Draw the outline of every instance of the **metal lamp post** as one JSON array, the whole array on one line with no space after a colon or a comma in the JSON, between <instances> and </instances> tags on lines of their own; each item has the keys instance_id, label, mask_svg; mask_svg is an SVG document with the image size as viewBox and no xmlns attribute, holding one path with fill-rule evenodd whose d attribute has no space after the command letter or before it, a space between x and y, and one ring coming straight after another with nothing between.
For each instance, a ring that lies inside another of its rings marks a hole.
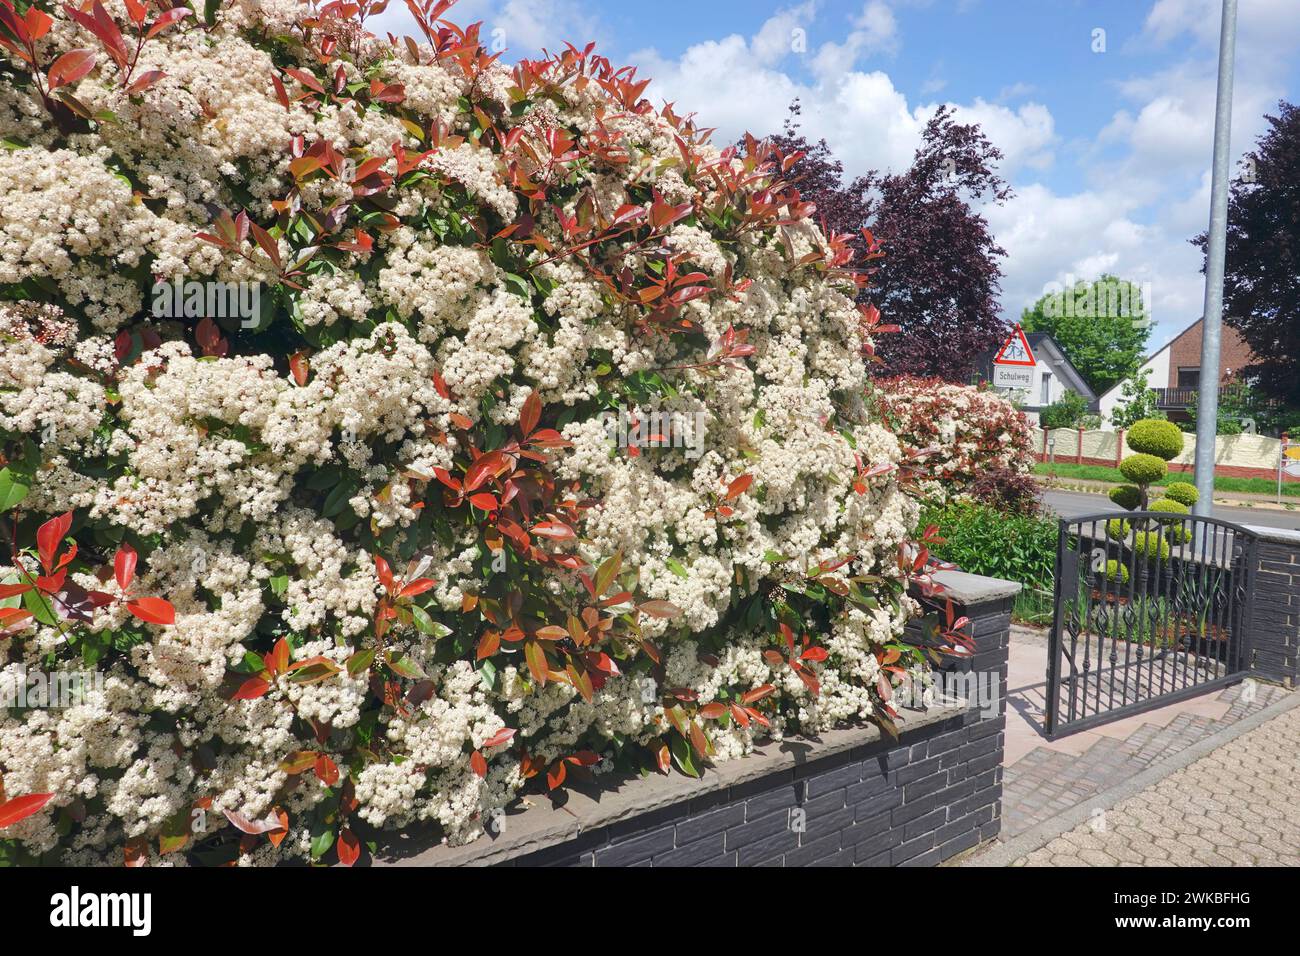
<instances>
[{"instance_id":1,"label":"metal lamp post","mask_svg":"<svg viewBox=\"0 0 1300 956\"><path fill-rule=\"evenodd\" d=\"M1207 254L1200 378L1199 385L1195 458L1195 482L1199 495L1193 511L1196 515L1211 516L1213 508L1215 441L1217 432L1219 374L1229 178L1231 118L1237 7L1237 0L1223 0L1215 119L1211 209Z\"/></svg>"}]
</instances>

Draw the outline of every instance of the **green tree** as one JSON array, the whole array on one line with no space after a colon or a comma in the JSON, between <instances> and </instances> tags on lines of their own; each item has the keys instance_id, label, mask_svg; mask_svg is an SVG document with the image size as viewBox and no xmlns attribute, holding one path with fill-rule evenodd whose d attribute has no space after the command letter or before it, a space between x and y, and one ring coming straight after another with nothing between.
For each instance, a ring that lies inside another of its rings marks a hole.
<instances>
[{"instance_id":1,"label":"green tree","mask_svg":"<svg viewBox=\"0 0 1300 956\"><path fill-rule=\"evenodd\" d=\"M1117 429L1128 429L1136 422L1143 419L1165 419L1166 415L1158 409L1156 393L1148 386L1149 369L1140 369L1125 380L1120 392L1120 401L1111 413L1111 424Z\"/></svg>"},{"instance_id":2,"label":"green tree","mask_svg":"<svg viewBox=\"0 0 1300 956\"><path fill-rule=\"evenodd\" d=\"M1051 429L1080 427L1087 414L1087 400L1077 392L1069 390L1060 399L1040 410L1040 423L1042 427Z\"/></svg>"},{"instance_id":3,"label":"green tree","mask_svg":"<svg viewBox=\"0 0 1300 956\"><path fill-rule=\"evenodd\" d=\"M1141 364L1151 327L1141 289L1137 284L1107 274L1094 281L1080 281L1070 288L1046 293L1032 306L1022 312L1021 325L1028 332L1045 332L1051 335L1091 387L1100 394L1137 371Z\"/></svg>"}]
</instances>

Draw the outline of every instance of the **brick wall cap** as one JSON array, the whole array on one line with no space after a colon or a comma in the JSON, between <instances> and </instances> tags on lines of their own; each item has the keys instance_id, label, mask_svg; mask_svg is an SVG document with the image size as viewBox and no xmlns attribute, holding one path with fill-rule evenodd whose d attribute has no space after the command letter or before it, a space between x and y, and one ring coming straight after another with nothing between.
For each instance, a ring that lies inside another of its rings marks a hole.
<instances>
[{"instance_id":1,"label":"brick wall cap","mask_svg":"<svg viewBox=\"0 0 1300 956\"><path fill-rule=\"evenodd\" d=\"M486 835L467 845L457 847L419 842L418 835L408 834L405 845L381 849L374 859L375 866L482 866L496 864L571 840L582 834L765 776L773 776L774 785L779 785L779 775L795 766L880 741L883 733L874 725L828 731L816 739L798 737L764 744L747 757L725 761L705 770L703 778L695 779L676 772L623 779L617 788L607 786L566 790L567 801L555 808L545 795L528 795L521 810L518 805L507 812L505 832L496 838ZM901 710L899 722L901 746L908 747L908 738L918 730L966 712L965 703L949 703L923 711Z\"/></svg>"},{"instance_id":2,"label":"brick wall cap","mask_svg":"<svg viewBox=\"0 0 1300 956\"><path fill-rule=\"evenodd\" d=\"M1289 529L1276 527L1251 525L1242 525L1245 529L1256 535L1262 540L1286 544L1300 545L1300 530Z\"/></svg>"},{"instance_id":3,"label":"brick wall cap","mask_svg":"<svg viewBox=\"0 0 1300 956\"><path fill-rule=\"evenodd\" d=\"M945 590L943 596L951 597L954 602L968 606L1013 597L1022 590L1022 585L1016 582L982 576L959 571L941 571L933 574L933 579L944 586Z\"/></svg>"}]
</instances>

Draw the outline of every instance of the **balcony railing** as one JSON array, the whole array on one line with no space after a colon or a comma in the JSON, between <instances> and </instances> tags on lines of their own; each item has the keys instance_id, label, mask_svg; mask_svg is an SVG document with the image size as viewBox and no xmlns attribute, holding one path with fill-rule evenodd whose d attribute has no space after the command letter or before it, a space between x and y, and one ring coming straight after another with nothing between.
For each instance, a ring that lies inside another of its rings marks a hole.
<instances>
[{"instance_id":1,"label":"balcony railing","mask_svg":"<svg viewBox=\"0 0 1300 956\"><path fill-rule=\"evenodd\" d=\"M1152 390L1156 395L1158 408L1173 408L1178 409L1190 407L1198 390L1196 387L1171 387L1169 388L1156 388Z\"/></svg>"}]
</instances>

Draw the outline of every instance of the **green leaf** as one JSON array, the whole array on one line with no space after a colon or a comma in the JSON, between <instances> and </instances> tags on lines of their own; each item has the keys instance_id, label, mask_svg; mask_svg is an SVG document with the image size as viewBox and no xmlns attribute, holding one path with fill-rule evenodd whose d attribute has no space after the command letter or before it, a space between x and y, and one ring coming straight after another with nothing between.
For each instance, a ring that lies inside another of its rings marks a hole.
<instances>
[{"instance_id":1,"label":"green leaf","mask_svg":"<svg viewBox=\"0 0 1300 956\"><path fill-rule=\"evenodd\" d=\"M701 775L694 762L693 751L686 739L675 733L670 739L669 747L672 758L679 770L689 776L697 778Z\"/></svg>"},{"instance_id":2,"label":"green leaf","mask_svg":"<svg viewBox=\"0 0 1300 956\"><path fill-rule=\"evenodd\" d=\"M423 670L415 662L405 655L399 655L395 657L389 655L388 662L391 669L401 676L413 679L421 679L427 676Z\"/></svg>"},{"instance_id":3,"label":"green leaf","mask_svg":"<svg viewBox=\"0 0 1300 956\"><path fill-rule=\"evenodd\" d=\"M442 637L451 633L451 628L436 621L423 608L413 605L410 609L414 624L419 632L437 637Z\"/></svg>"},{"instance_id":4,"label":"green leaf","mask_svg":"<svg viewBox=\"0 0 1300 956\"><path fill-rule=\"evenodd\" d=\"M667 558L665 562L670 571L679 577L684 578L688 578L689 574L686 568L679 562L672 558Z\"/></svg>"},{"instance_id":5,"label":"green leaf","mask_svg":"<svg viewBox=\"0 0 1300 956\"><path fill-rule=\"evenodd\" d=\"M9 511L25 499L30 489L29 483L24 479L20 479L9 467L0 469L0 514Z\"/></svg>"},{"instance_id":6,"label":"green leaf","mask_svg":"<svg viewBox=\"0 0 1300 956\"><path fill-rule=\"evenodd\" d=\"M37 590L33 589L23 594L23 601L27 610L31 612L35 620L42 624L57 627L59 623L58 619L53 613L49 604Z\"/></svg>"},{"instance_id":7,"label":"green leaf","mask_svg":"<svg viewBox=\"0 0 1300 956\"><path fill-rule=\"evenodd\" d=\"M348 675L354 678L370 668L376 653L375 648L367 648L357 652L349 657L346 663Z\"/></svg>"},{"instance_id":8,"label":"green leaf","mask_svg":"<svg viewBox=\"0 0 1300 956\"><path fill-rule=\"evenodd\" d=\"M269 579L269 584L274 595L278 597L283 597L286 592L289 581L288 575L277 575Z\"/></svg>"},{"instance_id":9,"label":"green leaf","mask_svg":"<svg viewBox=\"0 0 1300 956\"><path fill-rule=\"evenodd\" d=\"M335 838L335 832L331 829L326 829L313 838L311 845L311 855L313 860L318 860L328 852L334 844Z\"/></svg>"}]
</instances>

